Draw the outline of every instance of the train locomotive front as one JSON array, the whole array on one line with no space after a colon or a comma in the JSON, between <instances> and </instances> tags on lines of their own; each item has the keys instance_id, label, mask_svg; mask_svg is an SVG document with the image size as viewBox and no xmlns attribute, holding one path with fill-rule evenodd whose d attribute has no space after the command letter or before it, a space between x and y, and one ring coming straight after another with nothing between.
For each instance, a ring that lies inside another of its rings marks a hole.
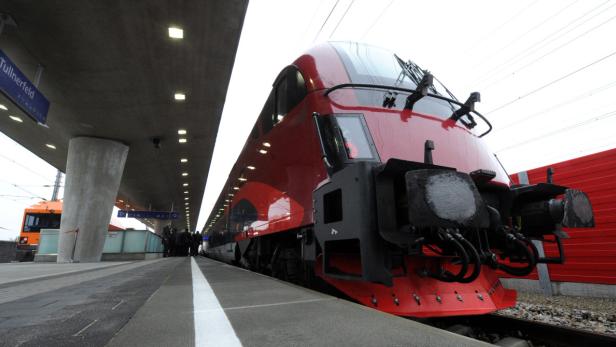
<instances>
[{"instance_id":1,"label":"train locomotive front","mask_svg":"<svg viewBox=\"0 0 616 347\"><path fill-rule=\"evenodd\" d=\"M585 193L551 183L511 186L507 174L480 138L491 131L491 124L474 109L481 96L474 92L463 102L458 101L432 74L384 49L353 43L327 43L314 48L283 70L274 83L272 91L204 230L209 245L208 254L256 270L289 280L307 283L317 277L364 305L398 315L420 317L431 317L488 313L515 304L515 291L502 288L496 272L503 271L513 276L527 276L538 263L563 263L565 254L560 240L567 235L561 227L593 227L594 223L591 205ZM560 254L554 258L541 257L533 242L542 240L557 242Z\"/></svg>"}]
</instances>

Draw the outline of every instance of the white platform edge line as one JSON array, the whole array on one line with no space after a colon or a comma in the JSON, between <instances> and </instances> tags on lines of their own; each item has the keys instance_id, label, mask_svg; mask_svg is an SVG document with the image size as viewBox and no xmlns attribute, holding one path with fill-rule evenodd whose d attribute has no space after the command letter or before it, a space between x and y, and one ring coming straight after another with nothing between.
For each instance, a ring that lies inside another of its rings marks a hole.
<instances>
[{"instance_id":1,"label":"white platform edge line","mask_svg":"<svg viewBox=\"0 0 616 347\"><path fill-rule=\"evenodd\" d=\"M193 296L193 310L195 342L195 346L199 347L204 346L242 346L230 322L211 287L196 262L194 258L191 258L191 265Z\"/></svg>"}]
</instances>

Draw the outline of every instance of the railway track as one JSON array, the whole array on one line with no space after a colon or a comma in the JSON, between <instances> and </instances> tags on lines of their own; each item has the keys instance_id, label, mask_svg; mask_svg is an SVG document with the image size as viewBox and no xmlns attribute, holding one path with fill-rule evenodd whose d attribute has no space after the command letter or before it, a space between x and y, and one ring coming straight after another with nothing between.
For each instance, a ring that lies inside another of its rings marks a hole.
<instances>
[{"instance_id":1,"label":"railway track","mask_svg":"<svg viewBox=\"0 0 616 347\"><path fill-rule=\"evenodd\" d=\"M606 346L616 347L616 336L588 331L564 326L560 326L494 314L490 315L446 318L429 320L425 323L457 333L502 346L513 347L538 346L553 347Z\"/></svg>"}]
</instances>

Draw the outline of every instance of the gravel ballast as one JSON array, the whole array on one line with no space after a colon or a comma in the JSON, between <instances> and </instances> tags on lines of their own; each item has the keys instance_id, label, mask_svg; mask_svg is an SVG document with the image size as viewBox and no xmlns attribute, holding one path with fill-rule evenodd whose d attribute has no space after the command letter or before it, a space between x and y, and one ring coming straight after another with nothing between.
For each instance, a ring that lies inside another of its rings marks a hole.
<instances>
[{"instance_id":1,"label":"gravel ballast","mask_svg":"<svg viewBox=\"0 0 616 347\"><path fill-rule=\"evenodd\" d=\"M596 332L616 335L616 300L605 298L573 297L569 296L557 296L547 297L541 294L521 292L518 292L518 302L515 307L499 311L497 314L562 326L566 326Z\"/></svg>"}]
</instances>

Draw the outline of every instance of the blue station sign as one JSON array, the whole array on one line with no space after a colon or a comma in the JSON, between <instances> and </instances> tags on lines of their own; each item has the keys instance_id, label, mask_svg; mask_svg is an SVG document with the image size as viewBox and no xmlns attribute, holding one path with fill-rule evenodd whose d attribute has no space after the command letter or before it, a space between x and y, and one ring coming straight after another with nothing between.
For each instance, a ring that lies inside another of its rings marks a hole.
<instances>
[{"instance_id":1,"label":"blue station sign","mask_svg":"<svg viewBox=\"0 0 616 347\"><path fill-rule=\"evenodd\" d=\"M118 210L118 217L122 218L126 218L126 217L130 218L149 219L160 219L164 220L177 219L179 218L179 212L150 211L140 211Z\"/></svg>"},{"instance_id":2,"label":"blue station sign","mask_svg":"<svg viewBox=\"0 0 616 347\"><path fill-rule=\"evenodd\" d=\"M49 102L44 95L40 92L5 54L0 49L0 91L29 116L39 123L45 124L49 107Z\"/></svg>"}]
</instances>

